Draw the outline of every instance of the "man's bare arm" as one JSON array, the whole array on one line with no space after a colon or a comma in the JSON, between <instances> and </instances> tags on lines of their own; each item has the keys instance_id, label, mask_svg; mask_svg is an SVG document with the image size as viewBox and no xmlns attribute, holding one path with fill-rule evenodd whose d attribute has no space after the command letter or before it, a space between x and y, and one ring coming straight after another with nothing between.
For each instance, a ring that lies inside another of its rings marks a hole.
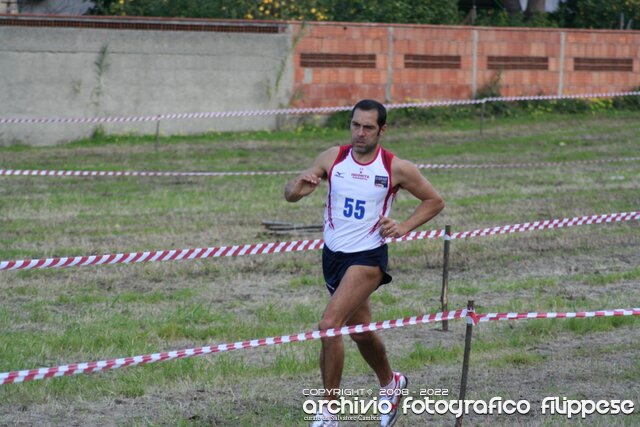
<instances>
[{"instance_id":1,"label":"man's bare arm","mask_svg":"<svg viewBox=\"0 0 640 427\"><path fill-rule=\"evenodd\" d=\"M429 221L445 208L444 201L440 195L430 183L411 162L394 157L392 165L392 181L394 185L398 185L408 191L421 202L414 211L405 221L398 222L389 218L380 217L380 232L383 237L400 237Z\"/></svg>"},{"instance_id":2,"label":"man's bare arm","mask_svg":"<svg viewBox=\"0 0 640 427\"><path fill-rule=\"evenodd\" d=\"M289 181L285 186L284 193L285 199L289 202L296 202L314 191L323 178L326 178L328 171L336 157L340 147L333 147L320 154L315 160L312 166L301 173L295 178Z\"/></svg>"}]
</instances>

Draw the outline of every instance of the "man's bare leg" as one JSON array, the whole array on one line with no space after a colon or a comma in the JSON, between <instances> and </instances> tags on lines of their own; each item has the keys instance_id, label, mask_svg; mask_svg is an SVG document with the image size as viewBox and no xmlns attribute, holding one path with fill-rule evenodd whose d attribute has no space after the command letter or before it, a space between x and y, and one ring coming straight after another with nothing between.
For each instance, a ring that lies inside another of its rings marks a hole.
<instances>
[{"instance_id":1,"label":"man's bare leg","mask_svg":"<svg viewBox=\"0 0 640 427\"><path fill-rule=\"evenodd\" d=\"M341 328L357 313L359 308L365 303L381 282L382 272L379 267L354 265L348 268L338 288L329 302L319 325L320 329ZM342 336L323 338L320 361L323 384L325 389L330 390L339 388L344 364L344 346ZM338 396L332 395L327 398L335 398ZM380 362L375 360L376 364Z\"/></svg>"},{"instance_id":2,"label":"man's bare leg","mask_svg":"<svg viewBox=\"0 0 640 427\"><path fill-rule=\"evenodd\" d=\"M370 331L357 334L351 334L350 337L356 343L361 354L364 359L377 375L381 387L390 383L393 377L393 374L387 357L385 345L380 338L375 332ZM352 317L348 320L347 325L369 324L371 321L371 314L369 300L366 300L357 310Z\"/></svg>"}]
</instances>

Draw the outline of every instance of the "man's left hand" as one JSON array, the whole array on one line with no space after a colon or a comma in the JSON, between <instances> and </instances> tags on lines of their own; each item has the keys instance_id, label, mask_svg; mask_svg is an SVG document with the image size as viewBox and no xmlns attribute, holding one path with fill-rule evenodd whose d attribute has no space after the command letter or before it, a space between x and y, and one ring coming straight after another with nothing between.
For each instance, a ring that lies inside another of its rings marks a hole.
<instances>
[{"instance_id":1,"label":"man's left hand","mask_svg":"<svg viewBox=\"0 0 640 427\"><path fill-rule=\"evenodd\" d=\"M380 215L379 219L379 223L380 229L379 231L381 236L385 238L389 237L393 238L397 238L402 236L406 233L401 229L401 225L397 221L387 217Z\"/></svg>"}]
</instances>

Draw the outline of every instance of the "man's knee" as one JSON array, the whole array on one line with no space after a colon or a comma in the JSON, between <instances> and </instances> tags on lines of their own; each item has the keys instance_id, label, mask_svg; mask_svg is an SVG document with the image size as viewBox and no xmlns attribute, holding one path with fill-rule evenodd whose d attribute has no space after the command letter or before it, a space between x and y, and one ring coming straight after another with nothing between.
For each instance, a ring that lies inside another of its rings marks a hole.
<instances>
[{"instance_id":1,"label":"man's knee","mask_svg":"<svg viewBox=\"0 0 640 427\"><path fill-rule=\"evenodd\" d=\"M353 334L350 335L351 339L357 344L370 344L374 342L375 340L375 335L374 333L369 331L370 332L365 332Z\"/></svg>"},{"instance_id":2,"label":"man's knee","mask_svg":"<svg viewBox=\"0 0 640 427\"><path fill-rule=\"evenodd\" d=\"M320 321L319 324L319 328L320 330L324 330L338 328L342 327L342 325L335 319L331 317L325 315Z\"/></svg>"}]
</instances>

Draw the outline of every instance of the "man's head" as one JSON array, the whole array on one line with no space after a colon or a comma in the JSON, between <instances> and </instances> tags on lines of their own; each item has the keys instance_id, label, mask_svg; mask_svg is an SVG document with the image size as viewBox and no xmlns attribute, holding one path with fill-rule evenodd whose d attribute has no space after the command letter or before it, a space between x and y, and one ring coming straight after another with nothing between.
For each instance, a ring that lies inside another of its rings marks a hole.
<instances>
[{"instance_id":1,"label":"man's head","mask_svg":"<svg viewBox=\"0 0 640 427\"><path fill-rule=\"evenodd\" d=\"M362 100L355 105L352 111L352 115L350 129L351 127L352 148L354 152L360 155L366 155L375 152L378 147L378 143L380 138L386 129L386 108L380 103L373 100Z\"/></svg>"},{"instance_id":2,"label":"man's head","mask_svg":"<svg viewBox=\"0 0 640 427\"><path fill-rule=\"evenodd\" d=\"M386 109L383 104L377 101L369 99L365 99L358 102L353 108L351 114L352 120L356 110L370 111L375 110L377 111L377 123L380 129L384 127L386 123L387 113Z\"/></svg>"}]
</instances>

